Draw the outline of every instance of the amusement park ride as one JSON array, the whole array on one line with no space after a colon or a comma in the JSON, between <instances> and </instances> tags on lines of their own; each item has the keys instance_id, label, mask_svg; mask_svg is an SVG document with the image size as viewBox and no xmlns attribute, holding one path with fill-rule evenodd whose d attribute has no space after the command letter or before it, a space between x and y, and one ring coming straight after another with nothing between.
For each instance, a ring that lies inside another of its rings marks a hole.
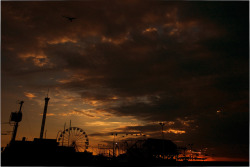
<instances>
[{"instance_id":1,"label":"amusement park ride","mask_svg":"<svg viewBox=\"0 0 250 167\"><path fill-rule=\"evenodd\" d=\"M34 138L34 141L26 141L25 136L22 141L16 140L17 129L22 119L22 108L24 101L20 101L19 111L11 113L9 123L14 126L10 143L2 151L2 165L61 165L66 164L71 165L83 165L82 161L78 161L78 158L83 159L85 158L86 162L98 164L102 161L96 157L92 153L87 151L91 147L93 151L94 147L89 145L89 139L87 133L81 128L71 126L71 120L68 129L64 123L64 129L58 131L56 139L49 139L43 138L44 134L44 130L49 99L48 94L45 98L45 102L43 115L40 134L40 138ZM171 140L164 140L163 126L166 124L161 123L162 131L162 139L154 139L146 138L146 135L139 131L127 132L116 132L110 133L114 138L108 145L100 144L96 147L98 150L97 156L102 156L107 161L112 160L123 157L122 161L140 161L144 159L148 161L154 159L158 160L161 159L180 161L197 160L205 160L205 157L201 158L195 157L193 153L197 155L201 153L191 150L193 145L189 145L191 149L188 157L186 154L187 147L177 147ZM180 153L182 149L185 153ZM72 160L76 161L72 164ZM15 164L13 159L15 159Z\"/></svg>"},{"instance_id":2,"label":"amusement park ride","mask_svg":"<svg viewBox=\"0 0 250 167\"><path fill-rule=\"evenodd\" d=\"M71 120L70 123L70 127L66 129L65 130L65 125L63 131L59 131L57 136L57 140L60 146L68 146L74 147L77 152L82 152L87 150L89 146L89 141L88 136L84 130L80 128L76 127L71 127Z\"/></svg>"},{"instance_id":3,"label":"amusement park ride","mask_svg":"<svg viewBox=\"0 0 250 167\"><path fill-rule=\"evenodd\" d=\"M20 107L18 112L12 112L10 116L9 124L14 126L12 135L11 142L15 141L16 136L19 122L21 122L22 118L22 111L21 111L23 103L24 103L24 101L20 101Z\"/></svg>"}]
</instances>

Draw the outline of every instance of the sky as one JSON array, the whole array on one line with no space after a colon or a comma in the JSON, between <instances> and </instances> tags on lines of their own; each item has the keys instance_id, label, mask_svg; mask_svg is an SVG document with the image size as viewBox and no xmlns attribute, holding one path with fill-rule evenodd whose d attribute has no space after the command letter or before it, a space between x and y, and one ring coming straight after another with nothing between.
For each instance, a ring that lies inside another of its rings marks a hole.
<instances>
[{"instance_id":1,"label":"sky","mask_svg":"<svg viewBox=\"0 0 250 167\"><path fill-rule=\"evenodd\" d=\"M158 122L164 122L164 138L171 140L179 146L185 146L193 142L195 149L207 148L208 154L214 157L231 158L249 160L249 2L245 1L234 2L184 1L180 2L160 1L141 1L137 0L119 1L92 1L60 1L48 2L40 1L12 2L2 1L1 6L1 120L2 134L11 131L13 127L8 124L10 113L18 111L20 99L24 101L23 108L23 118L17 133L17 139L21 140L25 136L29 141L39 137L45 96L50 96L45 129L47 138L56 138L58 131L64 129L64 123L68 127L71 119L71 126L82 128L89 136L90 145L94 147L99 143L105 143L113 140L111 133L118 133L117 140L122 140L122 133L135 133L143 132L147 138L161 138L161 127ZM11 135L1 135L1 143L3 147L9 142ZM64 16L77 18L71 22Z\"/></svg>"}]
</instances>

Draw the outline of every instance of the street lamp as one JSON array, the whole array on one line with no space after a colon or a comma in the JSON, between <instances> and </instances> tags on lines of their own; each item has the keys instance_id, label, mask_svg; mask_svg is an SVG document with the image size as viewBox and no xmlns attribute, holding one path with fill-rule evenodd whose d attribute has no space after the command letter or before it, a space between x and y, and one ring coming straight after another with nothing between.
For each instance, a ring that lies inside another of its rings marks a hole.
<instances>
[{"instance_id":1,"label":"street lamp","mask_svg":"<svg viewBox=\"0 0 250 167\"><path fill-rule=\"evenodd\" d=\"M165 123L161 122L159 124L162 128L162 138L164 141L164 135L163 128L165 125Z\"/></svg>"},{"instance_id":2,"label":"street lamp","mask_svg":"<svg viewBox=\"0 0 250 167\"><path fill-rule=\"evenodd\" d=\"M190 145L191 156L192 161L193 160L193 156L192 149L193 144L188 144L189 147Z\"/></svg>"},{"instance_id":3,"label":"street lamp","mask_svg":"<svg viewBox=\"0 0 250 167\"><path fill-rule=\"evenodd\" d=\"M163 128L165 125L165 123L161 122L159 124L162 128L162 156L164 160L164 135Z\"/></svg>"},{"instance_id":4,"label":"street lamp","mask_svg":"<svg viewBox=\"0 0 250 167\"><path fill-rule=\"evenodd\" d=\"M117 136L117 133L111 133L113 134L110 134L114 136L113 145L113 157L115 157L115 136Z\"/></svg>"}]
</instances>

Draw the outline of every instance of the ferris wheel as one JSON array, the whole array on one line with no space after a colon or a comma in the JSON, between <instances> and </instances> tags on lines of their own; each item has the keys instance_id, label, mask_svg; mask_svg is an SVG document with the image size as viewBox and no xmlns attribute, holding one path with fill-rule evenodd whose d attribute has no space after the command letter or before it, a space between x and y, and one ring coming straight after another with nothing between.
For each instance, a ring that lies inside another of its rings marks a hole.
<instances>
[{"instance_id":1,"label":"ferris wheel","mask_svg":"<svg viewBox=\"0 0 250 167\"><path fill-rule=\"evenodd\" d=\"M65 146L74 147L77 152L82 152L87 150L89 146L89 141L88 137L86 133L83 129L76 127L70 127L70 128L63 130L65 131L60 131L60 134L56 141L58 141L60 146Z\"/></svg>"}]
</instances>

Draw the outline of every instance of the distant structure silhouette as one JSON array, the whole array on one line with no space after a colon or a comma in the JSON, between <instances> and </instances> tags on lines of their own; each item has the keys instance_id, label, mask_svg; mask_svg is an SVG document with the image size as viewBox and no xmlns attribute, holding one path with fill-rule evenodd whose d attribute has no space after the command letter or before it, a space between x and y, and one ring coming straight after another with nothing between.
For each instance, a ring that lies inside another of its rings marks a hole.
<instances>
[{"instance_id":1,"label":"distant structure silhouette","mask_svg":"<svg viewBox=\"0 0 250 167\"><path fill-rule=\"evenodd\" d=\"M65 18L66 18L71 22L75 19L77 18L65 16L61 16Z\"/></svg>"}]
</instances>

